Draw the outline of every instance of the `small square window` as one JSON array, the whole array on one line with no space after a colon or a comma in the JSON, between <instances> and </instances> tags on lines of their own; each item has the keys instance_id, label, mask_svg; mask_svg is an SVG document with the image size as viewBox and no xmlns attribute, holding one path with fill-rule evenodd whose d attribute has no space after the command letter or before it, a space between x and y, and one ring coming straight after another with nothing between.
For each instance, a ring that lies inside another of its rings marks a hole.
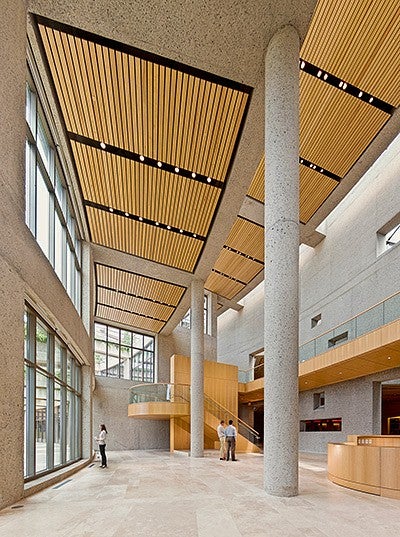
<instances>
[{"instance_id":1,"label":"small square window","mask_svg":"<svg viewBox=\"0 0 400 537\"><path fill-rule=\"evenodd\" d=\"M324 392L320 392L318 393L314 393L313 398L313 406L314 410L322 408L326 407L325 406L325 394Z\"/></svg>"},{"instance_id":2,"label":"small square window","mask_svg":"<svg viewBox=\"0 0 400 537\"><path fill-rule=\"evenodd\" d=\"M328 340L328 348L341 344L347 341L348 339L348 333L347 331L343 333L332 338Z\"/></svg>"},{"instance_id":3,"label":"small square window","mask_svg":"<svg viewBox=\"0 0 400 537\"><path fill-rule=\"evenodd\" d=\"M318 315L312 318L311 321L311 328L313 328L317 326L321 323L321 314L318 314Z\"/></svg>"}]
</instances>

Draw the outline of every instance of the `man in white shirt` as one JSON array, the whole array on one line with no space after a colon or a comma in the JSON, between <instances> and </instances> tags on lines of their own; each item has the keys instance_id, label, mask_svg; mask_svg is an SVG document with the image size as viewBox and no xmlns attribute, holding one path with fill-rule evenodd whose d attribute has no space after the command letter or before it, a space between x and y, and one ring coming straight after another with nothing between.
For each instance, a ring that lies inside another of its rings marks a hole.
<instances>
[{"instance_id":1,"label":"man in white shirt","mask_svg":"<svg viewBox=\"0 0 400 537\"><path fill-rule=\"evenodd\" d=\"M236 461L235 454L236 441L237 435L237 431L234 425L232 420L229 420L229 424L227 428L225 430L225 436L227 444L227 447L226 460L229 461L230 453L231 455L232 461Z\"/></svg>"},{"instance_id":2,"label":"man in white shirt","mask_svg":"<svg viewBox=\"0 0 400 537\"><path fill-rule=\"evenodd\" d=\"M225 424L224 420L221 420L221 421L217 428L217 432L220 443L220 460L225 460L225 428L224 424Z\"/></svg>"}]
</instances>

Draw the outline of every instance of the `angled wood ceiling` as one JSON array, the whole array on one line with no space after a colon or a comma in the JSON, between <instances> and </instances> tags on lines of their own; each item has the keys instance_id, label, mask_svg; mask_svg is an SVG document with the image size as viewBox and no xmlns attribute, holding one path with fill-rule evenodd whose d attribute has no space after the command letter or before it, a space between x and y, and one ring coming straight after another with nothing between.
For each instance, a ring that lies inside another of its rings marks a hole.
<instances>
[{"instance_id":1,"label":"angled wood ceiling","mask_svg":"<svg viewBox=\"0 0 400 537\"><path fill-rule=\"evenodd\" d=\"M96 291L96 304L95 315L99 318L133 326L142 329L158 333L165 325L179 303L186 289L185 287L168 283L154 278L150 278L113 267L95 263Z\"/></svg>"},{"instance_id":2,"label":"angled wood ceiling","mask_svg":"<svg viewBox=\"0 0 400 537\"><path fill-rule=\"evenodd\" d=\"M92 242L189 272L194 272L208 237L225 188L250 103L251 88L96 35L40 17L36 17L40 37L67 130L79 178ZM398 0L320 0L301 50L300 67L300 222L307 224L334 191L389 119L400 101L400 9ZM254 222L238 217L205 284L207 289L229 300L235 299L263 271L264 249L264 228ZM162 330L182 296L170 301L155 297L157 305L137 291L142 285L136 277L128 278L131 296L121 294L118 270L97 265L97 317L157 332ZM264 157L260 155L258 168L247 171L253 179L246 195L264 203ZM103 282L107 269L114 274L112 284ZM155 288L163 297L166 289Z\"/></svg>"},{"instance_id":3,"label":"angled wood ceiling","mask_svg":"<svg viewBox=\"0 0 400 537\"><path fill-rule=\"evenodd\" d=\"M316 8L309 31L301 50L300 69L300 152L299 159L300 181L300 222L306 224L336 188L389 119L400 102L400 6L398 0L360 0L354 3L343 0L320 0ZM251 271L246 270L247 261L242 246L238 250L224 266L227 273L221 274L226 255L220 255L206 284L207 288L231 300L251 281ZM264 203L264 181L265 159L263 155L255 172L247 196Z\"/></svg>"},{"instance_id":4,"label":"angled wood ceiling","mask_svg":"<svg viewBox=\"0 0 400 537\"><path fill-rule=\"evenodd\" d=\"M250 101L251 88L84 31L40 17L36 17L41 39L70 141L80 181L92 242L190 272L194 271L215 216L233 160Z\"/></svg>"}]
</instances>

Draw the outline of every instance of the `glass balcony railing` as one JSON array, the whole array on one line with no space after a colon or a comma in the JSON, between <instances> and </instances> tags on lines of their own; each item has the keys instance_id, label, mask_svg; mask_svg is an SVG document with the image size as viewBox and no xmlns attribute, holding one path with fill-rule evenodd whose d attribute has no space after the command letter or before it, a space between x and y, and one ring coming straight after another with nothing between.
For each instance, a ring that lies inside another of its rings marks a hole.
<instances>
[{"instance_id":1,"label":"glass balcony railing","mask_svg":"<svg viewBox=\"0 0 400 537\"><path fill-rule=\"evenodd\" d=\"M362 336L369 332L375 330L400 318L400 292L395 294L358 315L352 318L319 336L303 344L299 348L299 361L303 362L347 342ZM239 382L246 383L264 376L264 364L262 363L253 368L244 370L239 369L238 374Z\"/></svg>"},{"instance_id":2,"label":"glass balcony railing","mask_svg":"<svg viewBox=\"0 0 400 537\"><path fill-rule=\"evenodd\" d=\"M130 393L129 402L132 403L155 402L179 402L190 403L190 388L188 385L178 384L156 383L154 384L142 384L136 385L130 388Z\"/></svg>"},{"instance_id":3,"label":"glass balcony railing","mask_svg":"<svg viewBox=\"0 0 400 537\"><path fill-rule=\"evenodd\" d=\"M157 383L155 384L140 384L131 387L129 400L130 404L134 403L153 402L177 402L190 403L190 386L181 384ZM231 418L237 427L239 433L253 443L258 445L260 438L259 433L242 420L209 396L204 393L204 409L215 417L218 421L223 420L227 423Z\"/></svg>"},{"instance_id":4,"label":"glass balcony railing","mask_svg":"<svg viewBox=\"0 0 400 537\"><path fill-rule=\"evenodd\" d=\"M305 343L299 347L299 361L302 362L321 354L344 343L362 336L382 326L390 323L400 318L400 293L397 293L360 314L352 318L329 331Z\"/></svg>"}]
</instances>

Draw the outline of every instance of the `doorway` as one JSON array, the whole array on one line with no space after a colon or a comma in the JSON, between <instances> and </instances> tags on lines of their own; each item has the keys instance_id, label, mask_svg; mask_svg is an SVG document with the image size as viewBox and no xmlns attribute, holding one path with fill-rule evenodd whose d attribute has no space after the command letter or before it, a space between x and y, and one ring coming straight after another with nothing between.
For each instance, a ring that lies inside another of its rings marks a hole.
<instances>
[{"instance_id":1,"label":"doorway","mask_svg":"<svg viewBox=\"0 0 400 537\"><path fill-rule=\"evenodd\" d=\"M381 435L400 435L400 379L381 384Z\"/></svg>"}]
</instances>

